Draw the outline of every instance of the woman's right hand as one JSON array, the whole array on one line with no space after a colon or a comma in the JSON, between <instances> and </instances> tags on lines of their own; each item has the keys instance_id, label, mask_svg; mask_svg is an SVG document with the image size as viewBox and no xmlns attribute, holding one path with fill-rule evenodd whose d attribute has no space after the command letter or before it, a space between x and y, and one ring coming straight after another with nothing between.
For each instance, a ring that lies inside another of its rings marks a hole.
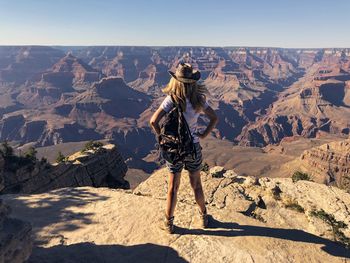
<instances>
[{"instance_id":1,"label":"woman's right hand","mask_svg":"<svg viewBox=\"0 0 350 263\"><path fill-rule=\"evenodd\" d=\"M211 132L218 122L218 118L214 110L209 106L207 108L203 110L204 113L209 119L210 120L208 125L204 132L197 136L202 139L203 139Z\"/></svg>"}]
</instances>

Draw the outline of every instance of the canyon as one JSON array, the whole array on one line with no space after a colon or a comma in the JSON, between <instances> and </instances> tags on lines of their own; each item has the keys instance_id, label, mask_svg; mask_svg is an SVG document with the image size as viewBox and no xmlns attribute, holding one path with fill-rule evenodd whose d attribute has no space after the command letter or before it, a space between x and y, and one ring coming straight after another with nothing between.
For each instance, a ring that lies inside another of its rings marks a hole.
<instances>
[{"instance_id":1,"label":"canyon","mask_svg":"<svg viewBox=\"0 0 350 263\"><path fill-rule=\"evenodd\" d=\"M228 147L268 147L301 138L326 140L325 143L339 139L345 139L349 136L350 121L350 64L349 49L302 49L227 47L140 47L125 46L91 47L1 46L0 51L0 141L9 141L16 148L25 149L32 145L37 148L65 144L79 143L90 140L108 140L118 146L129 167L142 170L150 174L158 165L155 155L155 137L148 124L149 118L159 105L164 97L161 90L169 80L168 70L174 70L179 61L188 62L201 71L201 82L208 87L208 102L218 114L220 121L216 128L210 136L212 141L227 141ZM200 127L204 127L207 120L200 116Z\"/></svg>"},{"instance_id":2,"label":"canyon","mask_svg":"<svg viewBox=\"0 0 350 263\"><path fill-rule=\"evenodd\" d=\"M329 166L329 157L321 157L313 161L317 153L302 153L324 144L345 140L349 137L350 122L350 49L296 49L245 47L170 47L94 46L88 47L0 46L0 141L7 141L20 153L33 146L37 149L39 156L51 156L50 163L60 148L67 155L72 155L78 146L92 139L116 144L128 167L140 175L136 181L132 180L135 186L160 166L154 134L149 126L149 119L165 96L162 92L170 77L167 70L173 70L180 61L188 62L201 72L201 82L209 89L207 100L219 117L219 123L207 139L202 141L205 160L210 166L220 165L234 169L241 175L289 177L297 170L310 171L320 162L323 167ZM313 170L321 182L347 188L347 183L334 174L339 173L332 170L327 177ZM208 120L200 115L199 129L203 129ZM347 162L344 167L339 169L345 174L348 166ZM303 165L297 165L302 154Z\"/></svg>"}]
</instances>

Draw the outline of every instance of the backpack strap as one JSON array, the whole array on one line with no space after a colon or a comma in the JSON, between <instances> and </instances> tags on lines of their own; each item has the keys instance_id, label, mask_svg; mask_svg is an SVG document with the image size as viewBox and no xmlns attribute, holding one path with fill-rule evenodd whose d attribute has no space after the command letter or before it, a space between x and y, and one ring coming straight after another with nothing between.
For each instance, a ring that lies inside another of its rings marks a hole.
<instances>
[{"instance_id":1,"label":"backpack strap","mask_svg":"<svg viewBox=\"0 0 350 263\"><path fill-rule=\"evenodd\" d=\"M174 107L176 107L181 110L181 107L180 106L176 101L173 96L173 94L170 94L172 102L173 102Z\"/></svg>"}]
</instances>

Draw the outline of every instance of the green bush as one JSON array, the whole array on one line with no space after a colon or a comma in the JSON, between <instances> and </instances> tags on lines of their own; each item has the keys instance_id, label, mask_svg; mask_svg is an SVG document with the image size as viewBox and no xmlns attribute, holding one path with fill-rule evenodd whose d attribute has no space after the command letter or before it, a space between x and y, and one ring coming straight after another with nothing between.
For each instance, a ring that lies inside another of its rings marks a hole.
<instances>
[{"instance_id":1,"label":"green bush","mask_svg":"<svg viewBox=\"0 0 350 263\"><path fill-rule=\"evenodd\" d=\"M297 211L297 212L304 213L305 211L303 207L299 205L295 200L294 202L292 202L285 204L285 208Z\"/></svg>"},{"instance_id":2,"label":"green bush","mask_svg":"<svg viewBox=\"0 0 350 263\"><path fill-rule=\"evenodd\" d=\"M311 181L312 181L310 175L306 174L308 173L299 172L301 171L296 171L292 176L292 181L295 182L302 180Z\"/></svg>"},{"instance_id":3,"label":"green bush","mask_svg":"<svg viewBox=\"0 0 350 263\"><path fill-rule=\"evenodd\" d=\"M66 157L63 155L61 151L59 151L57 157L56 156L56 161L57 163L61 163L65 161L66 161Z\"/></svg>"},{"instance_id":4,"label":"green bush","mask_svg":"<svg viewBox=\"0 0 350 263\"><path fill-rule=\"evenodd\" d=\"M350 248L350 238L346 237L344 233L340 230L346 228L347 228L347 224L341 221L337 221L333 215L327 213L322 209L320 210L314 210L310 212L310 215L320 219L330 226L333 234L333 237L334 241L344 244L347 248Z\"/></svg>"},{"instance_id":5,"label":"green bush","mask_svg":"<svg viewBox=\"0 0 350 263\"><path fill-rule=\"evenodd\" d=\"M92 140L88 142L84 145L84 147L81 151L81 153L83 153L89 150L95 150L95 151L100 149L101 147L102 149L103 143L96 141L92 141Z\"/></svg>"},{"instance_id":6,"label":"green bush","mask_svg":"<svg viewBox=\"0 0 350 263\"><path fill-rule=\"evenodd\" d=\"M24 157L32 161L33 162L35 162L37 160L36 156L37 152L35 148L34 147L30 147L24 154Z\"/></svg>"}]
</instances>

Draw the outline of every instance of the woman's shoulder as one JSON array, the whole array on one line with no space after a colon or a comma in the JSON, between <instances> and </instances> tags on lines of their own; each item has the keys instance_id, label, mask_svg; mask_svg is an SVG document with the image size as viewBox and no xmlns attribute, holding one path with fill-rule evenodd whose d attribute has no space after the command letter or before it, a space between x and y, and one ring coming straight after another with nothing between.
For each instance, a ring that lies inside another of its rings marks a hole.
<instances>
[{"instance_id":1,"label":"woman's shoulder","mask_svg":"<svg viewBox=\"0 0 350 263\"><path fill-rule=\"evenodd\" d=\"M173 106L173 101L171 95L167 95L164 99L160 106L165 112L169 112Z\"/></svg>"}]
</instances>

